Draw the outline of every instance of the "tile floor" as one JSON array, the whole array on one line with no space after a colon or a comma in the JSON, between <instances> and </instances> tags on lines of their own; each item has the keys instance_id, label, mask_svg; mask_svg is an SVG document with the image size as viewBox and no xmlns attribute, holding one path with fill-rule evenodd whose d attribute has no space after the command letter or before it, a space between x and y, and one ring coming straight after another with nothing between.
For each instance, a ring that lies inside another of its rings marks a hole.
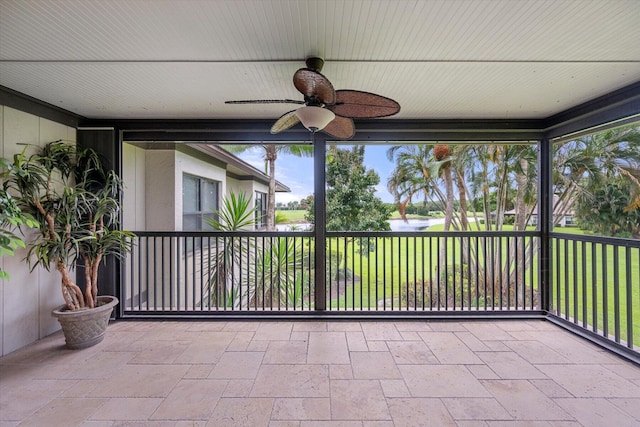
<instances>
[{"instance_id":1,"label":"tile floor","mask_svg":"<svg viewBox=\"0 0 640 427\"><path fill-rule=\"evenodd\" d=\"M104 341L93 348L77 351L65 350L59 333L0 359L0 427L19 425L46 426L267 426L271 427L546 426L640 426L640 368L619 359L545 321L439 322L122 322L111 324Z\"/></svg>"}]
</instances>

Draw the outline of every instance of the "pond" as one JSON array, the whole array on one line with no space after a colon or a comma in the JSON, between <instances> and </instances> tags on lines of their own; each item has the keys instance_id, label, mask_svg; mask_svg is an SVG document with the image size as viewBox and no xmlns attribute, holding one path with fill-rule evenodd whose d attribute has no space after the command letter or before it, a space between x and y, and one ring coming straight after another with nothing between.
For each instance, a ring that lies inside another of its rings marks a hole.
<instances>
[{"instance_id":1,"label":"pond","mask_svg":"<svg viewBox=\"0 0 640 427\"><path fill-rule=\"evenodd\" d=\"M409 232L425 230L432 225L436 224L440 224L444 222L444 218L435 218L431 219L410 219L406 222L399 219L388 220L392 231L397 232ZM293 224L277 224L276 227L278 231L307 231L311 229L311 224L307 223L297 223Z\"/></svg>"}]
</instances>

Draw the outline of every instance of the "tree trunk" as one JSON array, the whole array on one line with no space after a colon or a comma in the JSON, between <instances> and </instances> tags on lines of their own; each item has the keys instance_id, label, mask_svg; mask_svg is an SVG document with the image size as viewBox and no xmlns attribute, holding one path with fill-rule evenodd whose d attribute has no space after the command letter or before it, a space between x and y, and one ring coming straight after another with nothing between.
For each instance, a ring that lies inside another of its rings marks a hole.
<instances>
[{"instance_id":1,"label":"tree trunk","mask_svg":"<svg viewBox=\"0 0 640 427\"><path fill-rule=\"evenodd\" d=\"M520 159L521 172L516 175L517 190L515 208L515 213L514 230L520 231L525 230L526 226L527 215L525 201L525 196L527 183L528 165L528 161L524 158Z\"/></svg>"},{"instance_id":2,"label":"tree trunk","mask_svg":"<svg viewBox=\"0 0 640 427\"><path fill-rule=\"evenodd\" d=\"M466 187L465 183L464 178L461 174L456 172L456 182L458 190L459 196L460 214L461 226L461 230L466 231L469 227L468 218L467 214L468 208L466 196Z\"/></svg>"},{"instance_id":3,"label":"tree trunk","mask_svg":"<svg viewBox=\"0 0 640 427\"><path fill-rule=\"evenodd\" d=\"M275 190L276 186L275 181L275 162L277 158L276 145L268 145L266 148L266 158L269 168L269 185L267 203L267 226L266 224L267 231L275 231Z\"/></svg>"},{"instance_id":4,"label":"tree trunk","mask_svg":"<svg viewBox=\"0 0 640 427\"><path fill-rule=\"evenodd\" d=\"M93 266L88 256L85 255L83 258L84 262L85 284L85 290L84 297L86 305L90 308L94 308L93 287L93 282L92 278Z\"/></svg>"},{"instance_id":5,"label":"tree trunk","mask_svg":"<svg viewBox=\"0 0 640 427\"><path fill-rule=\"evenodd\" d=\"M449 231L450 229L453 217L453 204L454 200L453 187L453 182L451 174L451 167L446 165L443 169L443 177L445 184L445 193L446 197L445 214L444 231ZM446 271L447 257L447 238L443 237L440 249L438 268L438 279L440 280L442 275L442 271ZM444 281L444 286L447 287L447 279L445 276Z\"/></svg>"},{"instance_id":6,"label":"tree trunk","mask_svg":"<svg viewBox=\"0 0 640 427\"><path fill-rule=\"evenodd\" d=\"M72 281L66 266L65 266L63 262L58 261L56 264L57 269L61 275L62 294L69 310L74 311L84 307L84 299L80 288Z\"/></svg>"}]
</instances>

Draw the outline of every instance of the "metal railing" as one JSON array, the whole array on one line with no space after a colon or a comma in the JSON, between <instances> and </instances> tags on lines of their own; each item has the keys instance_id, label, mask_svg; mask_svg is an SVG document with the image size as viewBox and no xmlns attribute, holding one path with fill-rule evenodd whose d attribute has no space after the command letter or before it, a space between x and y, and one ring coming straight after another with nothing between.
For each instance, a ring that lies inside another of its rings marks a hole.
<instances>
[{"instance_id":1,"label":"metal railing","mask_svg":"<svg viewBox=\"0 0 640 427\"><path fill-rule=\"evenodd\" d=\"M327 231L326 274L327 310L337 311L346 310L422 312L514 312L540 309L538 285L538 250L539 240L537 232L416 232L412 233L362 232L339 233Z\"/></svg>"},{"instance_id":2,"label":"metal railing","mask_svg":"<svg viewBox=\"0 0 640 427\"><path fill-rule=\"evenodd\" d=\"M325 233L324 283L316 283L314 232L137 232L135 250L127 257L121 292L121 316L203 316L220 314L253 313L287 314L316 312L316 293L323 293L327 308L322 313L355 312L437 314L476 313L481 314L541 312L538 285L538 256L539 232L419 232L409 233L375 232Z\"/></svg>"},{"instance_id":3,"label":"metal railing","mask_svg":"<svg viewBox=\"0 0 640 427\"><path fill-rule=\"evenodd\" d=\"M637 352L640 338L640 241L636 240L567 234L551 233L553 258L552 267L553 272L549 313L569 326L577 327L584 331L624 348Z\"/></svg>"},{"instance_id":4,"label":"metal railing","mask_svg":"<svg viewBox=\"0 0 640 427\"><path fill-rule=\"evenodd\" d=\"M223 232L207 233L203 232L137 232L136 243L133 251L127 258L125 275L121 289L123 315L166 314L194 315L214 312L311 310L313 306L312 281L313 257L311 253L313 249L311 233Z\"/></svg>"}]
</instances>

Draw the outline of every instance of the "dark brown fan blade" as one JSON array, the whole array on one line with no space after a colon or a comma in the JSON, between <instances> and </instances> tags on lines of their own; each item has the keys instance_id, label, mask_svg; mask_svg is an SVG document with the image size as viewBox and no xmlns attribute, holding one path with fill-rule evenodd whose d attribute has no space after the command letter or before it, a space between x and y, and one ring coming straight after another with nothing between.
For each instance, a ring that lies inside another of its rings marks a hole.
<instances>
[{"instance_id":1,"label":"dark brown fan blade","mask_svg":"<svg viewBox=\"0 0 640 427\"><path fill-rule=\"evenodd\" d=\"M326 106L338 116L354 118L374 118L394 115L400 111L400 105L394 100L376 94L354 90L338 90L336 93L336 101L334 105Z\"/></svg>"},{"instance_id":2,"label":"dark brown fan blade","mask_svg":"<svg viewBox=\"0 0 640 427\"><path fill-rule=\"evenodd\" d=\"M306 68L302 68L295 72L293 79L294 85L298 91L307 97L311 98L315 97L323 104L335 104L336 93L330 81L319 72Z\"/></svg>"},{"instance_id":3,"label":"dark brown fan blade","mask_svg":"<svg viewBox=\"0 0 640 427\"><path fill-rule=\"evenodd\" d=\"M267 99L263 100L241 100L225 101L225 104L269 104L273 103L278 104L287 103L300 104L304 104L306 102L297 100L286 99L280 100Z\"/></svg>"},{"instance_id":4,"label":"dark brown fan blade","mask_svg":"<svg viewBox=\"0 0 640 427\"><path fill-rule=\"evenodd\" d=\"M296 110L288 112L281 116L274 124L271 128L270 133L275 134L290 128L300 122L299 117L295 114Z\"/></svg>"},{"instance_id":5,"label":"dark brown fan blade","mask_svg":"<svg viewBox=\"0 0 640 427\"><path fill-rule=\"evenodd\" d=\"M326 127L321 131L333 137L344 140L352 138L355 134L355 127L352 119L346 117L336 116Z\"/></svg>"}]
</instances>

